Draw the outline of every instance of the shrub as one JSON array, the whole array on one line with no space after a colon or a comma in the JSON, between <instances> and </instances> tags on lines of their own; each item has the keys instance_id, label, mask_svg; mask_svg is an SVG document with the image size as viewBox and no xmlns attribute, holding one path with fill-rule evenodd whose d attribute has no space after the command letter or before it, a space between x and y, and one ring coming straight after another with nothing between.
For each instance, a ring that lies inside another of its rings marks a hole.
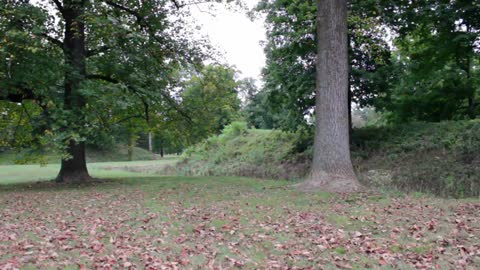
<instances>
[{"instance_id":1,"label":"shrub","mask_svg":"<svg viewBox=\"0 0 480 270\"><path fill-rule=\"evenodd\" d=\"M228 139L236 137L242 135L246 134L247 130L248 130L246 122L236 121L235 121L225 127L222 132L221 137Z\"/></svg>"}]
</instances>

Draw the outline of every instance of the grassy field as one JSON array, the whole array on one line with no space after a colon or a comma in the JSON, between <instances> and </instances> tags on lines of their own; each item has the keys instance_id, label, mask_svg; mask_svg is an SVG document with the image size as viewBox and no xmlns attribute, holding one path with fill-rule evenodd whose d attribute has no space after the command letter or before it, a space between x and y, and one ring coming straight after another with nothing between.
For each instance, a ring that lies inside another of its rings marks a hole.
<instances>
[{"instance_id":1,"label":"grassy field","mask_svg":"<svg viewBox=\"0 0 480 270\"><path fill-rule=\"evenodd\" d=\"M97 178L110 178L133 177L137 177L150 176L162 170L165 166L174 164L177 160L174 158L168 158L160 160L136 161L130 162L126 161L120 162L106 162L88 163L88 169L91 175ZM5 184L10 184L31 182L47 180L51 180L55 178L60 168L60 164L49 164L44 166L36 165L0 165L0 185Z\"/></svg>"},{"instance_id":2,"label":"grassy field","mask_svg":"<svg viewBox=\"0 0 480 270\"><path fill-rule=\"evenodd\" d=\"M141 167L155 165L157 161L128 163L105 163L89 164L93 175L112 179L106 182L79 186L57 185L50 182L26 183L41 177L52 178L58 168L51 166L40 168L36 166L0 166L0 269L368 269L480 269L480 202L476 200L448 200L422 196L405 196L401 194L364 193L346 196L318 193L300 193L291 186L291 182L232 177L195 177L157 176ZM139 168L137 172L131 172L133 167Z\"/></svg>"},{"instance_id":3,"label":"grassy field","mask_svg":"<svg viewBox=\"0 0 480 270\"><path fill-rule=\"evenodd\" d=\"M86 155L87 162L112 162L127 161L129 160L128 149L125 145L117 145L112 149L103 151L97 149L87 148ZM13 165L18 163L23 164L30 164L39 163L38 160L30 160L29 157L31 158L30 152L26 149L17 152L12 150L0 152L0 165ZM137 147L133 147L132 158L134 160L151 160L160 159L160 155L153 154L147 150ZM61 158L61 154L48 153L40 159L44 162L42 163L55 164L60 163Z\"/></svg>"}]
</instances>

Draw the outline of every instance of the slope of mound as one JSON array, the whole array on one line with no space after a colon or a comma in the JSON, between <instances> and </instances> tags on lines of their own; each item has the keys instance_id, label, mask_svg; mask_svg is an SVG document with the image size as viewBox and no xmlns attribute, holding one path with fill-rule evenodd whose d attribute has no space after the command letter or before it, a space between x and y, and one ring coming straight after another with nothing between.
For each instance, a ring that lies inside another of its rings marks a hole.
<instances>
[{"instance_id":1,"label":"slope of mound","mask_svg":"<svg viewBox=\"0 0 480 270\"><path fill-rule=\"evenodd\" d=\"M464 197L480 195L480 120L472 121L452 121L437 123L417 123L377 128L367 128L355 130L352 137L352 159L360 180L367 185L390 189L395 188L405 191L427 192L442 196ZM289 133L276 130L257 130L247 129L245 125L237 122L226 128L223 134L210 138L204 142L187 150L182 161L176 166L177 173L184 175L231 175L264 178L298 180L305 176L309 168L313 138L296 133Z\"/></svg>"}]
</instances>

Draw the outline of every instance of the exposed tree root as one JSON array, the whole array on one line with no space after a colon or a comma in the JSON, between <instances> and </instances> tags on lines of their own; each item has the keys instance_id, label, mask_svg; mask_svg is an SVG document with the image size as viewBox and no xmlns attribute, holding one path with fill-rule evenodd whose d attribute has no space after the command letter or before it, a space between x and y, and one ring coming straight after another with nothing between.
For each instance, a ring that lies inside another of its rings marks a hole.
<instances>
[{"instance_id":1,"label":"exposed tree root","mask_svg":"<svg viewBox=\"0 0 480 270\"><path fill-rule=\"evenodd\" d=\"M355 176L356 175L347 175L335 174L323 172L316 172L311 174L305 181L296 185L299 190L306 192L312 192L323 191L335 193L352 193L361 191L362 187Z\"/></svg>"},{"instance_id":2,"label":"exposed tree root","mask_svg":"<svg viewBox=\"0 0 480 270\"><path fill-rule=\"evenodd\" d=\"M59 183L84 183L95 182L96 180L89 175L87 171L83 171L79 172L72 172L66 173L61 171L55 180L55 181Z\"/></svg>"}]
</instances>

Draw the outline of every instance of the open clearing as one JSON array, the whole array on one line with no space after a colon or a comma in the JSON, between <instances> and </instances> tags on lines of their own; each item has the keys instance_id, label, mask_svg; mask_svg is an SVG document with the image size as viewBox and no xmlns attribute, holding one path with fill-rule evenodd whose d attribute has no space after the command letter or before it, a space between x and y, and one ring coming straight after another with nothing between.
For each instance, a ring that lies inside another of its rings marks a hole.
<instances>
[{"instance_id":1,"label":"open clearing","mask_svg":"<svg viewBox=\"0 0 480 270\"><path fill-rule=\"evenodd\" d=\"M167 159L143 161L117 162L104 162L90 163L87 165L90 173L93 177L102 178L114 178L129 177L150 176L160 171L167 166L174 165L178 159L168 158ZM26 183L35 181L50 180L55 178L60 168L60 164L49 164L44 166L34 165L0 165L0 185L5 184L9 184Z\"/></svg>"},{"instance_id":2,"label":"open clearing","mask_svg":"<svg viewBox=\"0 0 480 270\"><path fill-rule=\"evenodd\" d=\"M374 193L339 196L322 193L303 194L293 189L290 182L228 177L197 177L147 176L143 173L116 171L112 167L130 166L135 163L125 164L95 164L90 168L95 176L118 178L101 183L79 186L56 185L48 182L25 183L28 179L54 176L57 168L51 165L38 171L38 166L3 166L0 175L0 253L0 269L252 269L432 269L480 269L480 202L476 200L447 200L421 196L406 196L399 194L378 194ZM137 162L141 167L147 163Z\"/></svg>"}]
</instances>

